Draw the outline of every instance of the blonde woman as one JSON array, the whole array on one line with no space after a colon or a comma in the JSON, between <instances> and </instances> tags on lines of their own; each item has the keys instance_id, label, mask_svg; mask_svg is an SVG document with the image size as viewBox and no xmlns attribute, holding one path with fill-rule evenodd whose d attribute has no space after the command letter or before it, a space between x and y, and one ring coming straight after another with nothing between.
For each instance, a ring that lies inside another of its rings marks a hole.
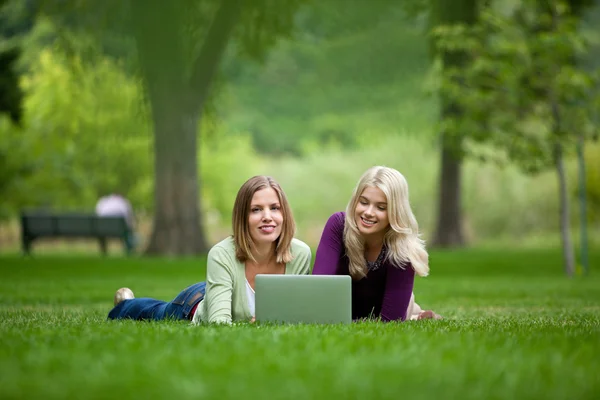
<instances>
[{"instance_id":1,"label":"blonde woman","mask_svg":"<svg viewBox=\"0 0 600 400\"><path fill-rule=\"evenodd\" d=\"M352 311L353 319L376 318L386 321L440 317L431 311L422 311L414 301L413 291L414 275L427 276L429 272L428 255L424 243L419 236L418 225L409 203L408 185L402 174L394 169L381 166L376 166L367 170L360 179L347 206L346 212L339 212L332 215L326 223L317 251L313 274L330 275L349 275L353 278L352 287Z\"/></svg>"},{"instance_id":2,"label":"blonde woman","mask_svg":"<svg viewBox=\"0 0 600 400\"><path fill-rule=\"evenodd\" d=\"M208 253L206 282L197 283L185 289L171 302L147 298L135 298L129 288L119 289L115 295L115 306L109 314L108 319L158 320L168 318L186 320L191 320L195 323L205 322L228 323L235 321L254 321L254 283L256 274L308 274L311 260L311 251L307 245L294 237L295 223L290 206L284 193L279 184L269 176L255 176L244 183L238 192L233 209L233 235L215 245Z\"/></svg>"}]
</instances>

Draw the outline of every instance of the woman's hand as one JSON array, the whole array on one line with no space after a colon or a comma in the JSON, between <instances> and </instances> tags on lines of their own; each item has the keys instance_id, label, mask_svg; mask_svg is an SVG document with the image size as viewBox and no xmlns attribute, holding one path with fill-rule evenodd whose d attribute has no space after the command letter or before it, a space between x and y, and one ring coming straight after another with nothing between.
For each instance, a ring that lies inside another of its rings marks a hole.
<instances>
[{"instance_id":1,"label":"woman's hand","mask_svg":"<svg viewBox=\"0 0 600 400\"><path fill-rule=\"evenodd\" d=\"M442 319L442 317L431 310L424 310L426 311L421 311L418 316L417 320L426 319L433 319L437 320Z\"/></svg>"}]
</instances>

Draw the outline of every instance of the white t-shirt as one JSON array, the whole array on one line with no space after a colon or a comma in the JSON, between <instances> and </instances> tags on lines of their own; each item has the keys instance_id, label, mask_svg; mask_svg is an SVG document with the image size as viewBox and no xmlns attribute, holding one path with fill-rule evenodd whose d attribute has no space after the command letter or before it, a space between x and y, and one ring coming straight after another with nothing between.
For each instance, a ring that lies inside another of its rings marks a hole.
<instances>
[{"instance_id":1,"label":"white t-shirt","mask_svg":"<svg viewBox=\"0 0 600 400\"><path fill-rule=\"evenodd\" d=\"M112 195L101 197L98 201L96 205L96 214L100 216L124 216L129 226L131 227L133 223L133 213L131 205L129 201L123 197L115 194Z\"/></svg>"},{"instance_id":2,"label":"white t-shirt","mask_svg":"<svg viewBox=\"0 0 600 400\"><path fill-rule=\"evenodd\" d=\"M248 302L248 306L251 314L254 318L255 316L255 292L252 288L247 279L246 280L246 290Z\"/></svg>"}]
</instances>

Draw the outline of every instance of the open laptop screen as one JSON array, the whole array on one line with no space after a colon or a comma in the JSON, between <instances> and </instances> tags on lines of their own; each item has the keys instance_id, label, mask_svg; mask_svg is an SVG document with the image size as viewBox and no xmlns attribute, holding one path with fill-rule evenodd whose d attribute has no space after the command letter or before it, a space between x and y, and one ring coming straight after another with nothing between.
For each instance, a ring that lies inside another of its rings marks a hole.
<instances>
[{"instance_id":1,"label":"open laptop screen","mask_svg":"<svg viewBox=\"0 0 600 400\"><path fill-rule=\"evenodd\" d=\"M320 323L324 324L347 323L352 323L351 304L351 277L346 275L276 275L258 274L255 279L255 304L256 320L265 322L302 323Z\"/></svg>"}]
</instances>

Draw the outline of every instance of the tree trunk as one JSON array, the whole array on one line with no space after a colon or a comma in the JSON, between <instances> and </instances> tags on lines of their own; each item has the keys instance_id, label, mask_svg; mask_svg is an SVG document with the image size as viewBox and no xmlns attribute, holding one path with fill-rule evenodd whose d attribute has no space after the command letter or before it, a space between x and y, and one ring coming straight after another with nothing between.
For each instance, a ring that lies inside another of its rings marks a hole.
<instances>
[{"instance_id":1,"label":"tree trunk","mask_svg":"<svg viewBox=\"0 0 600 400\"><path fill-rule=\"evenodd\" d=\"M589 271L588 244L587 215L587 200L585 156L584 150L585 140L583 135L579 135L578 139L577 148L578 172L579 198L580 222L580 230L581 264L584 274L588 275Z\"/></svg>"},{"instance_id":2,"label":"tree trunk","mask_svg":"<svg viewBox=\"0 0 600 400\"><path fill-rule=\"evenodd\" d=\"M454 135L450 136L445 132L441 132L441 156L436 231L432 245L436 247L460 247L465 245L465 239L463 231L461 195L462 188L461 183L462 158L460 138ZM476 23L479 13L480 0L459 0L452 2L441 0L433 0L430 26L462 24L470 25ZM446 51L438 55L442 58L444 69L462 66L470 55L460 51ZM441 110L440 119L455 118L461 118L462 111L457 105L441 96ZM436 49L434 44L431 49Z\"/></svg>"},{"instance_id":3,"label":"tree trunk","mask_svg":"<svg viewBox=\"0 0 600 400\"><path fill-rule=\"evenodd\" d=\"M458 157L457 152L446 143L445 137L442 133L441 164L439 179L438 208L436 233L432 245L435 247L459 247L464 245L464 238L462 221L461 196L462 187L461 182L461 172L462 162Z\"/></svg>"},{"instance_id":4,"label":"tree trunk","mask_svg":"<svg viewBox=\"0 0 600 400\"><path fill-rule=\"evenodd\" d=\"M157 107L154 120L155 174L154 184L156 188L154 192L155 209L152 234L146 252L150 255L190 255L202 253L209 249L202 227L202 219L199 212L200 202L198 183L197 137L198 119L197 113L187 112L184 106L173 100L171 103L165 100L161 107Z\"/></svg>"},{"instance_id":5,"label":"tree trunk","mask_svg":"<svg viewBox=\"0 0 600 400\"><path fill-rule=\"evenodd\" d=\"M558 96L555 88L551 86L548 91L548 98L553 121L552 135L554 138L553 156L558 178L559 188L559 220L564 268L565 272L568 277L572 277L575 272L575 260L570 228L570 214L567 183L563 157L563 146L561 141L566 135L560 106L558 100ZM551 15L551 28L554 32L557 29L559 17L555 4L542 2L542 6L548 7ZM554 71L557 75L561 65L554 65ZM574 63L575 61L573 54L568 57L569 62Z\"/></svg>"},{"instance_id":6,"label":"tree trunk","mask_svg":"<svg viewBox=\"0 0 600 400\"><path fill-rule=\"evenodd\" d=\"M587 181L585 158L585 136L580 132L577 139L578 180L579 192L580 234L580 263L585 275L589 274L589 260L588 249L589 245L587 221L587 196L586 179ZM593 27L596 21L600 20L600 0L586 0L582 1L574 0L569 0L569 4L580 25L584 30L586 26ZM595 45L588 50L588 55L581 59L574 58L576 63L580 65L584 70L589 72L594 70L600 66L600 46Z\"/></svg>"},{"instance_id":7,"label":"tree trunk","mask_svg":"<svg viewBox=\"0 0 600 400\"><path fill-rule=\"evenodd\" d=\"M560 229L561 233L563 257L565 272L569 277L573 277L575 270L575 261L570 229L570 219L568 193L565 171L562 150L562 145L557 143L555 146L554 153L556 167L559 185L559 193L560 209L559 213L560 219Z\"/></svg>"},{"instance_id":8,"label":"tree trunk","mask_svg":"<svg viewBox=\"0 0 600 400\"><path fill-rule=\"evenodd\" d=\"M197 138L199 120L216 70L240 12L241 0L222 0L209 28L197 59L191 61L181 38L185 33L182 27L186 10L176 2L165 2L161 0L138 0L133 2L134 8L136 41L145 83L151 106L154 126L155 180L155 210L153 222L153 230L146 253L150 255L192 255L206 252L209 248L204 232L201 215L199 211L200 201L198 179Z\"/></svg>"}]
</instances>

